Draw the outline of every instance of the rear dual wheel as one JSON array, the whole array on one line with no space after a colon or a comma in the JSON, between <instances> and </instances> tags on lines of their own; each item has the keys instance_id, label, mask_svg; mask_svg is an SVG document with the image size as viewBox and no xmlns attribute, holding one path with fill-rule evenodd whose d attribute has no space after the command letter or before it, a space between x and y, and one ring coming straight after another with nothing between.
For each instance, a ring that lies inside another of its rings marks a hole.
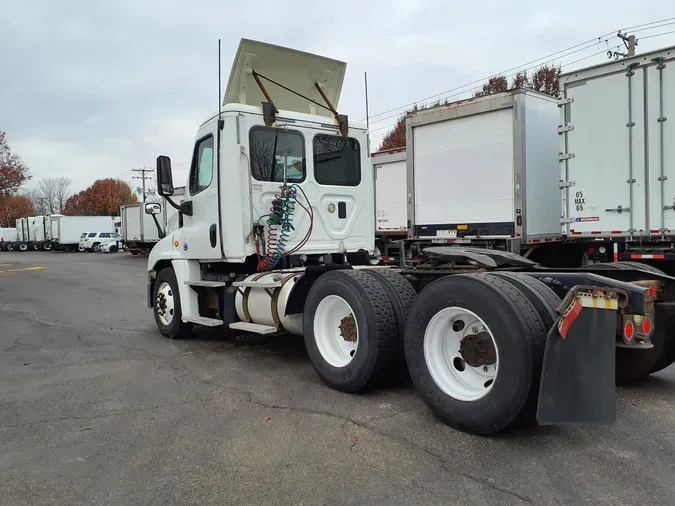
<instances>
[{"instance_id":1,"label":"rear dual wheel","mask_svg":"<svg viewBox=\"0 0 675 506\"><path fill-rule=\"evenodd\" d=\"M448 275L431 283L420 293L410 313L405 334L405 351L409 372L422 398L436 415L447 424L457 429L474 434L490 434L519 424L529 424L534 421L548 322L552 320L555 294L541 282L523 275L505 276L493 274Z\"/></svg>"}]
</instances>

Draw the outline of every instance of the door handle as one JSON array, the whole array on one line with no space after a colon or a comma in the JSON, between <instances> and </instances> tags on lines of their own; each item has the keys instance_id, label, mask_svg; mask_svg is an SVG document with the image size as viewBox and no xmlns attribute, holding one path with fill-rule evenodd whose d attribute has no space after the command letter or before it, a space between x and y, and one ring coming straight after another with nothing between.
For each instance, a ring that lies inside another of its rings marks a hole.
<instances>
[{"instance_id":1,"label":"door handle","mask_svg":"<svg viewBox=\"0 0 675 506\"><path fill-rule=\"evenodd\" d=\"M217 233L216 235L217 230L217 226L216 224L212 224L209 231L210 241L211 247L215 249L217 242Z\"/></svg>"}]
</instances>

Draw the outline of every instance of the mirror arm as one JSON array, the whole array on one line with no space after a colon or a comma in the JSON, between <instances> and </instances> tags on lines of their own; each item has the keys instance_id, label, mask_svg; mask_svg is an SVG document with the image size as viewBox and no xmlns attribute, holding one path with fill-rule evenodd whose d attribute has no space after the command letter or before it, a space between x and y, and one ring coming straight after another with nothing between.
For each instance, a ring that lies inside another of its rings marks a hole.
<instances>
[{"instance_id":1,"label":"mirror arm","mask_svg":"<svg viewBox=\"0 0 675 506\"><path fill-rule=\"evenodd\" d=\"M167 196L162 197L175 209L181 213L192 217L192 201L187 201L180 204L176 204L172 199Z\"/></svg>"},{"instance_id":2,"label":"mirror arm","mask_svg":"<svg viewBox=\"0 0 675 506\"><path fill-rule=\"evenodd\" d=\"M151 215L154 221L157 228L158 234L159 239L163 239L165 237L165 233L162 229L158 220L155 214Z\"/></svg>"}]
</instances>

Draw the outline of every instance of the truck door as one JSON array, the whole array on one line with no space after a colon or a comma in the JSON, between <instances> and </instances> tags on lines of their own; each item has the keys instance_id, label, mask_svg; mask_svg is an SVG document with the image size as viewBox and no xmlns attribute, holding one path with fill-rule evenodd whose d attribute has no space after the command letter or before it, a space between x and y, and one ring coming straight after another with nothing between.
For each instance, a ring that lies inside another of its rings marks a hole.
<instances>
[{"instance_id":1,"label":"truck door","mask_svg":"<svg viewBox=\"0 0 675 506\"><path fill-rule=\"evenodd\" d=\"M223 258L219 220L219 202L217 160L217 121L210 121L200 129L195 143L188 183L186 190L185 200L192 202L192 215L183 215L183 226L180 230L180 247L183 257L191 259L208 260Z\"/></svg>"}]
</instances>

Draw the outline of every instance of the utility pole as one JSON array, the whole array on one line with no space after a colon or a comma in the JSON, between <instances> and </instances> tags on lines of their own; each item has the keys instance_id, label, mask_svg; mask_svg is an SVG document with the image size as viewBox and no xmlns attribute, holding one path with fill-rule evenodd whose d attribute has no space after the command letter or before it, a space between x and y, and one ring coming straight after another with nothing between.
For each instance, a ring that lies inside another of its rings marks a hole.
<instances>
[{"instance_id":1,"label":"utility pole","mask_svg":"<svg viewBox=\"0 0 675 506\"><path fill-rule=\"evenodd\" d=\"M138 176L132 176L132 179L138 179L142 180L142 189L143 203L145 203L147 194L146 189L146 179L151 178L145 174L153 172L152 169L146 169L144 164L142 169L132 169L133 172L138 172L142 175Z\"/></svg>"},{"instance_id":2,"label":"utility pole","mask_svg":"<svg viewBox=\"0 0 675 506\"><path fill-rule=\"evenodd\" d=\"M626 52L614 51L609 50L607 54L610 59L613 57L616 61L621 57L625 58L635 56L635 51L638 44L638 39L633 35L628 35L620 31L617 33L617 37L622 40L624 45L626 49Z\"/></svg>"}]
</instances>

